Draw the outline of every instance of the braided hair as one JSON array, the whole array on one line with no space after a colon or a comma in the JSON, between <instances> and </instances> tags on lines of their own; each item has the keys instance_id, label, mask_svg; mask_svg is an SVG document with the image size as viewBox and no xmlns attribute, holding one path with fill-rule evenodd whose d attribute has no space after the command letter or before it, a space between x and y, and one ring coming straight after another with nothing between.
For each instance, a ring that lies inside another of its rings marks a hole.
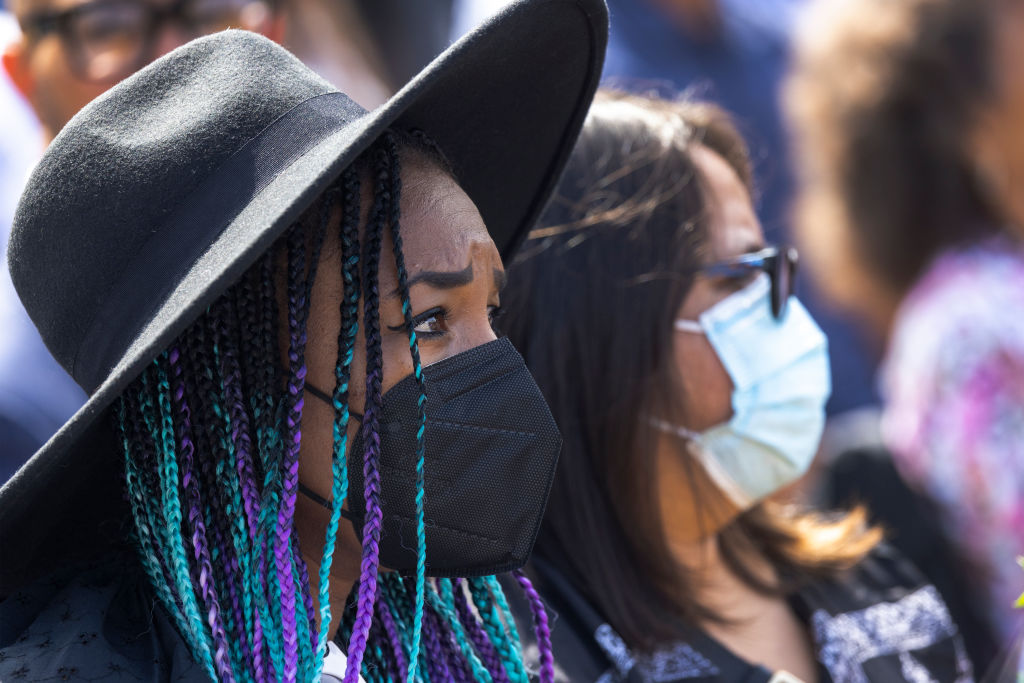
<instances>
[{"instance_id":1,"label":"braided hair","mask_svg":"<svg viewBox=\"0 0 1024 683\"><path fill-rule=\"evenodd\" d=\"M332 617L328 589L342 506L347 497L349 391L362 301L366 359L366 403L362 425L365 516L359 579L350 596L335 640L349 655L345 683L384 681L478 681L520 683L528 681L518 633L502 588L494 577L428 580L425 574L424 478L425 388L412 315L400 230L400 150L411 148L448 169L435 147L417 137L387 133L342 174L284 236L160 355L121 396L114 411L124 457L125 482L139 559L157 598L210 678L221 681L307 681L320 679ZM344 287L335 373L331 511L319 569L318 598L315 602L294 523L306 372L307 319L320 254L335 208L340 208L340 269ZM419 384L416 460L417 564L412 577L379 572L379 544L382 527L379 418L382 410L382 363L378 279L382 243L391 237L414 375ZM524 576L517 577L532 605L541 654L540 680L554 680L545 610ZM372 182L372 201L364 229L360 229L361 181ZM282 366L277 334L287 324L287 362ZM285 277L277 278L277 263L286 262Z\"/></svg>"}]
</instances>

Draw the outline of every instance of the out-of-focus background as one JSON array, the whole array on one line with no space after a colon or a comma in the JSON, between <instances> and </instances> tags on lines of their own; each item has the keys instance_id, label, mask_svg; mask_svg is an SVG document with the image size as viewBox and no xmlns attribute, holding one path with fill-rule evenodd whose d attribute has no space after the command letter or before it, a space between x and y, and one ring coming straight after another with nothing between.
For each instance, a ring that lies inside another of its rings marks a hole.
<instances>
[{"instance_id":1,"label":"out-of-focus background","mask_svg":"<svg viewBox=\"0 0 1024 683\"><path fill-rule=\"evenodd\" d=\"M506 3L493 0L6 0L0 15L0 203L0 243L5 244L22 186L47 143L80 107L138 67L199 34L230 26L251 27L279 41L324 77L369 109L382 103L440 51ZM799 294L829 337L833 377L827 432L813 474L791 493L826 508L864 502L895 544L920 567L944 594L976 663L995 662L1018 637L1020 619L1012 612L1013 592L1024 590L1024 574L1014 564L1014 554L1024 552L1024 443L1011 438L986 451L987 467L951 466L949 461L969 457L959 450L942 450L944 460L922 475L920 445L907 445L910 455L893 459L893 445L906 446L899 410L908 411L905 401L885 411L879 385L916 386L930 370L914 367L914 342L900 347L892 332L899 325L878 325L825 293L820 278L801 277ZM805 0L609 0L612 26L604 82L620 89L713 100L732 113L751 150L758 192L757 207L769 243L799 243L792 221L795 186L794 156L783 111L783 85L790 69L791 49ZM85 400L84 394L50 357L20 305L4 267L0 283L0 481L6 480ZM1024 434L1024 387L1002 392L999 405L986 404L985 397L1001 391L998 365L996 375L971 385L978 393L972 425L992 424L998 416L1000 434ZM1024 267L976 258L948 277L983 283L991 267L1001 283L1014 276L1024 302ZM109 46L88 30L105 21L126 34L152 16L162 17L154 32ZM917 316L900 339L929 335L929 325L946 311L973 304L953 296ZM956 510L976 504L991 491L1004 507L965 524ZM1024 362L1024 338L995 348L1015 363ZM1001 492L984 475L994 470L1003 472ZM993 346L981 341L964 354L983 353ZM963 492L956 483L975 476L971 492ZM1024 320L1024 310L1003 310L1003 315ZM930 419L956 421L959 413ZM846 292L847 305L858 293Z\"/></svg>"}]
</instances>

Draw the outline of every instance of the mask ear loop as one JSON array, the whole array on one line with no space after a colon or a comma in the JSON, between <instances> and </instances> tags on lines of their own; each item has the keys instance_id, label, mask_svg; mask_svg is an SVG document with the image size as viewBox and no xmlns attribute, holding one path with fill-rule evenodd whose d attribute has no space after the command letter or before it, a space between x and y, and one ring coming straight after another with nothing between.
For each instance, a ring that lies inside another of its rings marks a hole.
<instances>
[{"instance_id":1,"label":"mask ear loop","mask_svg":"<svg viewBox=\"0 0 1024 683\"><path fill-rule=\"evenodd\" d=\"M674 323L674 328L679 331L697 334L706 334L706 332L701 324L697 321L682 319L677 319Z\"/></svg>"},{"instance_id":2,"label":"mask ear loop","mask_svg":"<svg viewBox=\"0 0 1024 683\"><path fill-rule=\"evenodd\" d=\"M755 501L745 494L715 459L707 447L701 434L688 428L653 417L648 417L649 423L658 430L671 434L685 441L686 447L690 454L696 458L711 479L726 496L742 509L748 509Z\"/></svg>"},{"instance_id":3,"label":"mask ear loop","mask_svg":"<svg viewBox=\"0 0 1024 683\"><path fill-rule=\"evenodd\" d=\"M333 398L325 392L308 383L305 386L305 390L313 396L333 409ZM356 419L358 422L362 423L363 419L363 414L349 409L349 416Z\"/></svg>"}]
</instances>

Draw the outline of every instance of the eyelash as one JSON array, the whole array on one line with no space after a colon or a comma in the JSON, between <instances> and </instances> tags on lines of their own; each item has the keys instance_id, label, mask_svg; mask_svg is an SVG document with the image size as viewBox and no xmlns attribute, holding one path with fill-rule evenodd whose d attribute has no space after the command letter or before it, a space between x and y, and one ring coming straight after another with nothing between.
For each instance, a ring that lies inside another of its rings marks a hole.
<instances>
[{"instance_id":1,"label":"eyelash","mask_svg":"<svg viewBox=\"0 0 1024 683\"><path fill-rule=\"evenodd\" d=\"M448 318L448 310L442 307L436 307L412 317L411 322L413 328L416 332L417 337L425 340L438 338L446 334L447 330L423 331L415 329L434 317L443 322ZM501 310L499 306L488 306L488 318L493 327L495 321ZM395 326L388 326L388 329L398 332L401 331L406 331L406 324Z\"/></svg>"}]
</instances>

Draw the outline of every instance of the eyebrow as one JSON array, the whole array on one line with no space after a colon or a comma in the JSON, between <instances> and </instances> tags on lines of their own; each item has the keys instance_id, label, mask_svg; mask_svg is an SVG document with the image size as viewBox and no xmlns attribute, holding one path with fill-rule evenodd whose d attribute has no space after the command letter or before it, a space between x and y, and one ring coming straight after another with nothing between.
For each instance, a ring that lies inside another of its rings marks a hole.
<instances>
[{"instance_id":1,"label":"eyebrow","mask_svg":"<svg viewBox=\"0 0 1024 683\"><path fill-rule=\"evenodd\" d=\"M469 284L474 280L473 264L471 262L467 267L459 271L422 271L409 278L406 286L410 288L415 284L424 283L439 289L451 289ZM503 290L507 282L507 276L504 270L496 268L493 271L494 284L498 292ZM400 292L397 288L387 294L388 299L400 296Z\"/></svg>"},{"instance_id":2,"label":"eyebrow","mask_svg":"<svg viewBox=\"0 0 1024 683\"><path fill-rule=\"evenodd\" d=\"M471 263L465 268L458 271L422 271L410 277L406 283L409 288L418 283L425 283L437 289L451 289L466 285L472 282L474 278L473 264ZM397 288L388 294L389 299L401 295Z\"/></svg>"}]
</instances>

